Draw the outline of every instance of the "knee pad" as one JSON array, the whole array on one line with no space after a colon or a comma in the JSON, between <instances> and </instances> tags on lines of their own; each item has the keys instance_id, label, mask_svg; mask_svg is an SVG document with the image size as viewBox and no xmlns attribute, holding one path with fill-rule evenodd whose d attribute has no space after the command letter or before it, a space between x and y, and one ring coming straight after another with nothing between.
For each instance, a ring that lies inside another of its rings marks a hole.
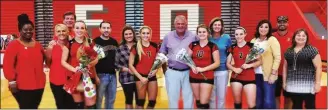
<instances>
[{"instance_id":1,"label":"knee pad","mask_svg":"<svg viewBox=\"0 0 328 110\"><path fill-rule=\"evenodd\" d=\"M241 109L242 108L242 104L240 103L234 103L235 110L236 109Z\"/></svg>"},{"instance_id":2,"label":"knee pad","mask_svg":"<svg viewBox=\"0 0 328 110\"><path fill-rule=\"evenodd\" d=\"M85 107L88 109L96 109L96 104L89 106Z\"/></svg>"},{"instance_id":3,"label":"knee pad","mask_svg":"<svg viewBox=\"0 0 328 110\"><path fill-rule=\"evenodd\" d=\"M209 109L209 104L207 103L205 104L200 104L200 108L203 109Z\"/></svg>"},{"instance_id":4,"label":"knee pad","mask_svg":"<svg viewBox=\"0 0 328 110\"><path fill-rule=\"evenodd\" d=\"M197 108L201 108L200 100L196 100L196 106Z\"/></svg>"},{"instance_id":5,"label":"knee pad","mask_svg":"<svg viewBox=\"0 0 328 110\"><path fill-rule=\"evenodd\" d=\"M138 99L136 103L139 107L140 106L144 107L145 99Z\"/></svg>"},{"instance_id":6,"label":"knee pad","mask_svg":"<svg viewBox=\"0 0 328 110\"><path fill-rule=\"evenodd\" d=\"M153 108L155 106L156 102L156 100L149 100L148 105L148 107L152 107Z\"/></svg>"},{"instance_id":7,"label":"knee pad","mask_svg":"<svg viewBox=\"0 0 328 110\"><path fill-rule=\"evenodd\" d=\"M209 109L209 103L205 103L207 104L203 104L203 108L205 109Z\"/></svg>"}]
</instances>

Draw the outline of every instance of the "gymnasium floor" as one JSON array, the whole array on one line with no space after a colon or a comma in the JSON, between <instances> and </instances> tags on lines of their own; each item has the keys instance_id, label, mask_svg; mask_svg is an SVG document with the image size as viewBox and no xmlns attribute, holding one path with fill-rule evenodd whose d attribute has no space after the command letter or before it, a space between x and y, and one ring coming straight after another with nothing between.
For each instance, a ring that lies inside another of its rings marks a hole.
<instances>
[{"instance_id":1,"label":"gymnasium floor","mask_svg":"<svg viewBox=\"0 0 328 110\"><path fill-rule=\"evenodd\" d=\"M11 94L8 90L8 83L3 76L3 74L1 74L1 104L0 108L18 108L18 105ZM158 80L159 87L156 108L168 108L168 100L165 85L163 74L158 74L159 79ZM47 77L47 82L43 96L41 103L39 107L40 108L56 108L55 103L52 92L51 91L49 83L48 76L47 72L46 71ZM316 99L317 104L316 105L317 108L327 108L327 93L326 89L327 85L327 73L323 73L322 76L322 88L321 92L317 94ZM114 107L117 108L124 108L125 106L125 101L124 94L121 87L119 83L118 82L118 86L116 98ZM230 87L229 88L229 84L228 87L226 99L226 108L233 108L233 100ZM243 108L247 108L247 106L245 102L245 96L243 96L243 100L244 100ZM182 100L180 100L179 104L181 108L182 106ZM2 69L0 73L3 73Z\"/></svg>"}]
</instances>

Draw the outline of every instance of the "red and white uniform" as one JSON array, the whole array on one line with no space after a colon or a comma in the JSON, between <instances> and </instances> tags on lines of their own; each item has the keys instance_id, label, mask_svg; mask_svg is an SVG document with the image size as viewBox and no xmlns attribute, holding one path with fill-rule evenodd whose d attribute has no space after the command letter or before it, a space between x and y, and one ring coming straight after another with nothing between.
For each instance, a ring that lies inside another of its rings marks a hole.
<instances>
[{"instance_id":1,"label":"red and white uniform","mask_svg":"<svg viewBox=\"0 0 328 110\"><path fill-rule=\"evenodd\" d=\"M251 47L246 44L242 47L234 46L230 47L233 49L230 50L232 54L232 58L234 59L234 64L235 62L234 67L237 68L241 68L241 66L245 63L246 57L249 52L251 48ZM255 79L255 73L253 68L248 68L250 69L243 69L243 70L239 75L238 74L236 78L232 78L235 79L245 81L254 81ZM233 72L232 71L232 76L233 76L237 73Z\"/></svg>"},{"instance_id":2,"label":"red and white uniform","mask_svg":"<svg viewBox=\"0 0 328 110\"><path fill-rule=\"evenodd\" d=\"M192 51L192 59L197 67L205 67L210 65L214 63L213 57L212 54L214 51L218 50L218 48L214 43L210 42L205 46L203 47L201 47L199 41L195 41L189 45L189 47ZM208 79L213 79L214 77L214 71L212 70L208 71L203 72L204 76ZM203 76L200 74L196 74L192 72L194 71L190 71L190 77L192 78L199 79L203 79Z\"/></svg>"}]
</instances>

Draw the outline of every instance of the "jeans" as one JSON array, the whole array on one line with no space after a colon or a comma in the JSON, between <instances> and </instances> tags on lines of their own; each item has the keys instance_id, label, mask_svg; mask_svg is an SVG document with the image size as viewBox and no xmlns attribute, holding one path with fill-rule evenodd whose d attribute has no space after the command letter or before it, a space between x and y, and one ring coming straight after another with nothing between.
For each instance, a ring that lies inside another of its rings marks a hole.
<instances>
[{"instance_id":1,"label":"jeans","mask_svg":"<svg viewBox=\"0 0 328 110\"><path fill-rule=\"evenodd\" d=\"M256 74L256 87L257 85L256 94L257 94L256 99L256 108L259 109L276 109L275 98L275 90L276 82L272 84L269 84L268 81L264 81L263 79L263 75L261 74Z\"/></svg>"},{"instance_id":2,"label":"jeans","mask_svg":"<svg viewBox=\"0 0 328 110\"><path fill-rule=\"evenodd\" d=\"M98 73L100 74L97 74L100 80L100 83L98 87L97 88L97 100L96 104L98 109L100 109L102 107L102 103L104 95L105 95L105 109L112 109L115 101L116 95L117 85L116 74L102 73Z\"/></svg>"},{"instance_id":3,"label":"jeans","mask_svg":"<svg viewBox=\"0 0 328 110\"><path fill-rule=\"evenodd\" d=\"M229 72L227 71L214 71L214 84L210 100L210 108L213 109L217 109L215 108L221 109L225 108L225 99L227 86L229 78Z\"/></svg>"},{"instance_id":4,"label":"jeans","mask_svg":"<svg viewBox=\"0 0 328 110\"><path fill-rule=\"evenodd\" d=\"M189 80L189 70L187 71L178 71L170 69L168 69L165 74L165 80L167 92L169 100L169 108L173 109L177 109L178 107L178 103L180 96L180 90L182 91L183 97L184 108L192 109L194 100L193 99L193 95L191 87Z\"/></svg>"}]
</instances>

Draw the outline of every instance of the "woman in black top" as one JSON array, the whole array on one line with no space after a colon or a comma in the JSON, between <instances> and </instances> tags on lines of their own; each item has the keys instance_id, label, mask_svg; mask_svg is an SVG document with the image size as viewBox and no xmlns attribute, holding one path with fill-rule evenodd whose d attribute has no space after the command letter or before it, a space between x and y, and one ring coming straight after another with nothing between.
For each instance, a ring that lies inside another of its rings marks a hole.
<instances>
[{"instance_id":1,"label":"woman in black top","mask_svg":"<svg viewBox=\"0 0 328 110\"><path fill-rule=\"evenodd\" d=\"M305 101L305 108L310 109L315 109L315 93L319 92L321 87L320 82L321 84L321 74L322 70L321 59L317 49L314 47L308 44L309 40L307 31L303 29L298 29L294 34L292 40L292 46L286 51L284 55L285 59L283 69L283 86L285 90L291 94L291 98L293 103L293 109L302 109L303 102Z\"/></svg>"}]
</instances>

